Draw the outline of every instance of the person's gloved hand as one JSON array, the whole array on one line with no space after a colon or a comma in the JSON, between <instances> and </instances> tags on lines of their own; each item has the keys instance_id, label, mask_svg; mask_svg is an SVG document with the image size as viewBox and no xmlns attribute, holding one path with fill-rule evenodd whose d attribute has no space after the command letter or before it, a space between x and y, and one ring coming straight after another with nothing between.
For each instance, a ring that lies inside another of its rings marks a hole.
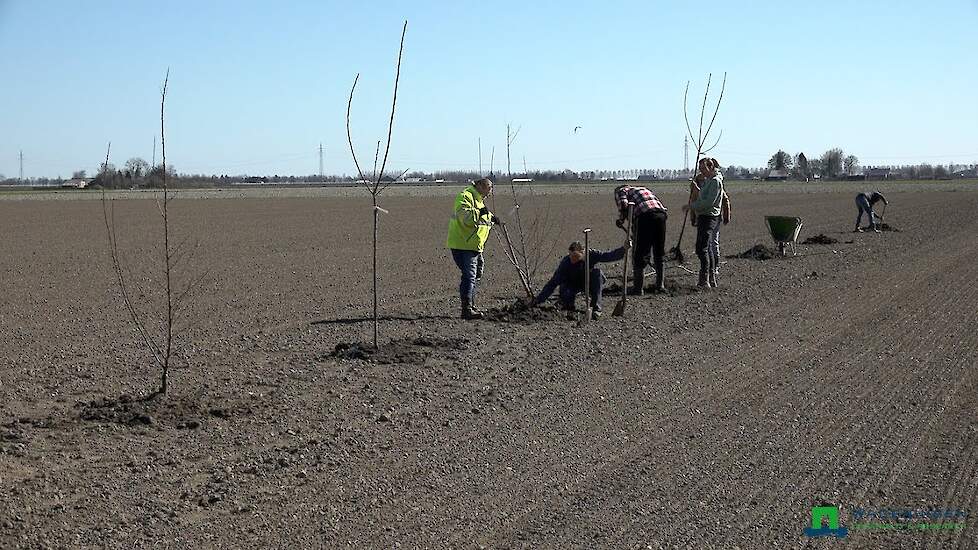
<instances>
[{"instance_id":1,"label":"person's gloved hand","mask_svg":"<svg viewBox=\"0 0 978 550\"><path fill-rule=\"evenodd\" d=\"M629 238L625 244L624 248L626 251L630 249L632 246L632 239Z\"/></svg>"},{"instance_id":2,"label":"person's gloved hand","mask_svg":"<svg viewBox=\"0 0 978 550\"><path fill-rule=\"evenodd\" d=\"M490 215L490 213L489 209L485 206L484 206L479 209L479 213L481 217L482 216Z\"/></svg>"},{"instance_id":3,"label":"person's gloved hand","mask_svg":"<svg viewBox=\"0 0 978 550\"><path fill-rule=\"evenodd\" d=\"M501 219L497 216L493 214L491 214L491 218L490 219L491 223L498 225L502 225L503 223Z\"/></svg>"},{"instance_id":4,"label":"person's gloved hand","mask_svg":"<svg viewBox=\"0 0 978 550\"><path fill-rule=\"evenodd\" d=\"M624 219L617 219L615 222L615 224L618 228L623 229L624 229Z\"/></svg>"}]
</instances>

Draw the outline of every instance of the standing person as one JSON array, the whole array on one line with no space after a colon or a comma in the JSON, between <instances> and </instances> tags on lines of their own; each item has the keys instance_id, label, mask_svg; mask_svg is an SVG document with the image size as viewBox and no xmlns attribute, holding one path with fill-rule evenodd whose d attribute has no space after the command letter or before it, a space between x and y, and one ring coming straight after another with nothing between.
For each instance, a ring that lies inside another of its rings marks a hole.
<instances>
[{"instance_id":1,"label":"standing person","mask_svg":"<svg viewBox=\"0 0 978 550\"><path fill-rule=\"evenodd\" d=\"M720 256L719 247L719 239L721 226L718 225L713 235L713 237L709 242L709 250L718 261L714 267L714 275L718 277L719 275L719 260ZM721 205L721 215L722 225L726 225L729 224L730 218L730 202L729 197L724 189Z\"/></svg>"},{"instance_id":2,"label":"standing person","mask_svg":"<svg viewBox=\"0 0 978 550\"><path fill-rule=\"evenodd\" d=\"M715 251L710 250L709 242L715 238L715 233L721 222L721 206L724 194L722 173L718 172L719 164L715 158L704 157L699 162L699 172L691 184L693 191L692 201L683 207L684 211L692 210L696 216L697 225L696 253L700 260L700 269L698 286L702 288L713 288L717 287L715 268L719 263L719 258Z\"/></svg>"},{"instance_id":3,"label":"standing person","mask_svg":"<svg viewBox=\"0 0 978 550\"><path fill-rule=\"evenodd\" d=\"M449 222L446 245L451 251L453 259L461 273L459 292L461 303L461 318L467 320L483 318L484 314L475 307L475 298L477 287L477 282L481 277L484 264L482 253L492 225L502 223L484 204L484 199L491 195L494 183L488 178L481 178L460 192L455 198L453 214Z\"/></svg>"},{"instance_id":4,"label":"standing person","mask_svg":"<svg viewBox=\"0 0 978 550\"><path fill-rule=\"evenodd\" d=\"M867 214L869 224L865 229L871 229L875 232L880 233L875 220L876 216L872 206L881 200L888 206L888 200L880 193L876 191L872 193L860 193L856 195L855 201L858 209L858 213L855 225L854 232L862 232L865 230L859 226L864 212Z\"/></svg>"},{"instance_id":5,"label":"standing person","mask_svg":"<svg viewBox=\"0 0 978 550\"><path fill-rule=\"evenodd\" d=\"M584 245L579 241L574 241L569 245L568 254L560 262L555 272L530 305L534 306L543 302L559 287L558 295L562 307L573 315L575 308L576 295L585 291L585 256ZM597 320L600 316L603 285L605 278L600 268L596 267L597 263L618 261L624 257L627 247L622 247L605 253L594 249L587 250L588 262L591 267L590 278L590 291L592 314L592 319Z\"/></svg>"},{"instance_id":6,"label":"standing person","mask_svg":"<svg viewBox=\"0 0 978 550\"><path fill-rule=\"evenodd\" d=\"M628 294L642 295L644 291L644 269L649 263L649 257L651 252L653 267L656 273L655 290L659 292L664 291L664 264L667 210L660 200L648 189L644 187L622 185L615 189L614 196L619 215L615 225L622 229L629 213L628 202L634 203L634 217L631 237L634 241L633 254L633 284Z\"/></svg>"}]
</instances>

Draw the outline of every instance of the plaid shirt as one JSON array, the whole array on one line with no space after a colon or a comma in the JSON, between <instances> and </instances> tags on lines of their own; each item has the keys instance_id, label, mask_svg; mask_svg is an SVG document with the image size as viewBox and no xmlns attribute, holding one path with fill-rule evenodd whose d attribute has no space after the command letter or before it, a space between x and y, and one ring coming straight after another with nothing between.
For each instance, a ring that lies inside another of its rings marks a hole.
<instances>
[{"instance_id":1,"label":"plaid shirt","mask_svg":"<svg viewBox=\"0 0 978 550\"><path fill-rule=\"evenodd\" d=\"M634 213L639 214L656 210L665 212L667 209L651 191L644 187L638 187L624 186L616 191L615 196L615 202L622 216L626 217L628 208L627 202L635 202Z\"/></svg>"}]
</instances>

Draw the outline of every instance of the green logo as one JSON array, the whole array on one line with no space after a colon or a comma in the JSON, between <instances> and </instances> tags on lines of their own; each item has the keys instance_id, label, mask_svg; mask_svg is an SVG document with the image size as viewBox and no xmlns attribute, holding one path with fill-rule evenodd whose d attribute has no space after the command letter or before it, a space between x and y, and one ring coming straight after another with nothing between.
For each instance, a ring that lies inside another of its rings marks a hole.
<instances>
[{"instance_id":1,"label":"green logo","mask_svg":"<svg viewBox=\"0 0 978 550\"><path fill-rule=\"evenodd\" d=\"M839 525L839 509L835 506L819 506L811 508L811 526L805 529L805 535L811 537L820 537L833 536L837 538L847 537L848 529ZM823 521L828 524L823 526Z\"/></svg>"}]
</instances>

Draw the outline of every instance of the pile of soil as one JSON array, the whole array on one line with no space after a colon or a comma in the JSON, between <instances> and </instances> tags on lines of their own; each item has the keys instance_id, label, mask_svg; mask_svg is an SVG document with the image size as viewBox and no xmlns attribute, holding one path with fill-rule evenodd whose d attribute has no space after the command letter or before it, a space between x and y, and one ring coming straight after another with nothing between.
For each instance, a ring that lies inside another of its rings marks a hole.
<instances>
[{"instance_id":1,"label":"pile of soil","mask_svg":"<svg viewBox=\"0 0 978 550\"><path fill-rule=\"evenodd\" d=\"M365 360L380 364L423 364L436 350L456 350L465 349L468 340L461 338L408 337L393 340L379 349L374 349L373 344L359 343L338 343L327 357L348 360Z\"/></svg>"},{"instance_id":2,"label":"pile of soil","mask_svg":"<svg viewBox=\"0 0 978 550\"><path fill-rule=\"evenodd\" d=\"M814 244L820 244L824 245L835 244L839 242L838 240L827 236L823 234L820 234L815 236L806 238L801 244L807 245Z\"/></svg>"},{"instance_id":3,"label":"pile of soil","mask_svg":"<svg viewBox=\"0 0 978 550\"><path fill-rule=\"evenodd\" d=\"M878 224L878 229L885 232L900 232L900 230L887 223L880 223L882 224Z\"/></svg>"},{"instance_id":4,"label":"pile of soil","mask_svg":"<svg viewBox=\"0 0 978 550\"><path fill-rule=\"evenodd\" d=\"M208 409L191 400L155 395L150 397L138 398L122 394L119 398L104 398L87 402L79 402L75 406L79 411L79 416L82 420L99 423L113 423L135 427L172 426L178 429L196 429L202 426L202 418L211 417L223 419L231 418L237 413L251 411L235 411L225 408L214 408Z\"/></svg>"},{"instance_id":5,"label":"pile of soil","mask_svg":"<svg viewBox=\"0 0 978 550\"><path fill-rule=\"evenodd\" d=\"M517 300L511 304L498 308L492 308L487 311L485 315L486 320L497 322L520 323L532 323L542 321L566 320L567 312L561 310L551 303L540 304L534 307L530 308L521 300Z\"/></svg>"},{"instance_id":6,"label":"pile of soil","mask_svg":"<svg viewBox=\"0 0 978 550\"><path fill-rule=\"evenodd\" d=\"M767 260L775 258L777 256L777 252L769 248L763 244L756 244L755 246L739 254L728 256L729 258L753 259L758 260Z\"/></svg>"}]
</instances>

